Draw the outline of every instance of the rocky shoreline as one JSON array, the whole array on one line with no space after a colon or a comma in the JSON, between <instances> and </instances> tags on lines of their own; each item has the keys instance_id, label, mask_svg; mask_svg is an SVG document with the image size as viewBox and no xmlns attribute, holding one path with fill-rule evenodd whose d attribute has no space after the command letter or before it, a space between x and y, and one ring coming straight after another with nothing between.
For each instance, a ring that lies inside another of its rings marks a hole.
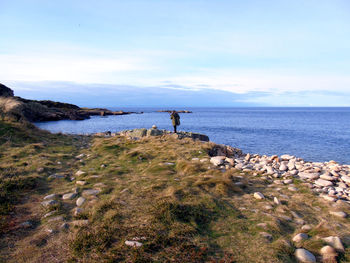
<instances>
[{"instance_id":1,"label":"rocky shoreline","mask_svg":"<svg viewBox=\"0 0 350 263\"><path fill-rule=\"evenodd\" d=\"M313 192L318 194L327 201L334 202L338 200L350 202L350 165L341 165L334 161L324 162L309 162L291 155L284 155L278 156L276 155L270 156L254 154L244 154L240 151L235 151L239 153L232 156L219 152L209 161L213 164L224 169L234 168L246 172L252 172L256 175L260 174L265 176L267 180L272 180L276 184L286 185L293 184L293 179L298 179L305 183Z\"/></svg>"}]
</instances>

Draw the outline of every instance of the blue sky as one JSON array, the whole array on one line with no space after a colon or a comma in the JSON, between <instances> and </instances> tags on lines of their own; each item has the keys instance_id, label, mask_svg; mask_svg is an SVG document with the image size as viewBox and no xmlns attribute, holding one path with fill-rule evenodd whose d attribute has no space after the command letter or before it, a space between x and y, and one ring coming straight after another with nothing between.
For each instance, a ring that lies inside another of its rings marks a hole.
<instances>
[{"instance_id":1,"label":"blue sky","mask_svg":"<svg viewBox=\"0 0 350 263\"><path fill-rule=\"evenodd\" d=\"M55 99L69 101L84 106L131 106L137 105L156 106L168 102L174 105L219 106L350 106L350 2L346 0L237 1L211 0L130 0L92 1L0 0L0 82L14 89L17 95L40 99ZM155 95L158 90L164 100Z\"/></svg>"}]
</instances>

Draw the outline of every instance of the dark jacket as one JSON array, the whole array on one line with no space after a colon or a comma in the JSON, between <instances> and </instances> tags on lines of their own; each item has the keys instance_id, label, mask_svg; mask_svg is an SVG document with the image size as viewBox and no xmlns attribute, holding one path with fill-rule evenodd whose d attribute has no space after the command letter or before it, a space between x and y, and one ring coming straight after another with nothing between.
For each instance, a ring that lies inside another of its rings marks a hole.
<instances>
[{"instance_id":1,"label":"dark jacket","mask_svg":"<svg viewBox=\"0 0 350 263\"><path fill-rule=\"evenodd\" d=\"M176 113L172 113L170 118L171 118L173 126L177 126L180 125L180 118L179 114L175 112Z\"/></svg>"}]
</instances>

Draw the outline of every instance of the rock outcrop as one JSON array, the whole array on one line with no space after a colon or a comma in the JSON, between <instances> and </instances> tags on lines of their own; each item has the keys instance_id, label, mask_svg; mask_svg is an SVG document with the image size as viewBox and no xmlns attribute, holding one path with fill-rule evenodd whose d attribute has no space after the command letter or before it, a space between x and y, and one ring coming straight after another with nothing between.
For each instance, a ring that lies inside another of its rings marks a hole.
<instances>
[{"instance_id":1,"label":"rock outcrop","mask_svg":"<svg viewBox=\"0 0 350 263\"><path fill-rule=\"evenodd\" d=\"M137 139L148 136L159 136L168 135L173 137L179 139L189 138L195 140L204 141L208 142L210 138L206 135L190 132L181 132L175 133L169 132L171 131L156 129L158 128L154 127L150 129L143 128L130 130L122 131L118 133L113 133L109 132L99 133L93 134L96 136L108 137L117 135L126 136L132 138Z\"/></svg>"},{"instance_id":2,"label":"rock outcrop","mask_svg":"<svg viewBox=\"0 0 350 263\"><path fill-rule=\"evenodd\" d=\"M98 108L91 109L87 108L81 108L78 106L73 104L57 102L48 100L40 100L42 101L24 99L20 97L14 97L14 92L9 88L1 84L0 85L0 118L15 121L28 121L32 122L66 120L64 119L75 120L82 120L90 118L90 116L95 115L105 116L108 115L122 115L135 113L137 112L110 111L109 109Z\"/></svg>"},{"instance_id":3,"label":"rock outcrop","mask_svg":"<svg viewBox=\"0 0 350 263\"><path fill-rule=\"evenodd\" d=\"M14 94L13 90L12 90L6 86L0 83L0 97L13 97L14 95Z\"/></svg>"}]
</instances>

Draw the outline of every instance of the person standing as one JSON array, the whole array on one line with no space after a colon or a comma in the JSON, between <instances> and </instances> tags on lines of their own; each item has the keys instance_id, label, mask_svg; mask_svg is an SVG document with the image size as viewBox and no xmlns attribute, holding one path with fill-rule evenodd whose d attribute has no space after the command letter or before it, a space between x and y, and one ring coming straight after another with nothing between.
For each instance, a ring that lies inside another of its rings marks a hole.
<instances>
[{"instance_id":1,"label":"person standing","mask_svg":"<svg viewBox=\"0 0 350 263\"><path fill-rule=\"evenodd\" d=\"M178 113L174 110L171 112L171 116L170 117L172 121L172 124L174 128L174 133L177 133L177 126L181 125L180 124L180 117Z\"/></svg>"}]
</instances>

